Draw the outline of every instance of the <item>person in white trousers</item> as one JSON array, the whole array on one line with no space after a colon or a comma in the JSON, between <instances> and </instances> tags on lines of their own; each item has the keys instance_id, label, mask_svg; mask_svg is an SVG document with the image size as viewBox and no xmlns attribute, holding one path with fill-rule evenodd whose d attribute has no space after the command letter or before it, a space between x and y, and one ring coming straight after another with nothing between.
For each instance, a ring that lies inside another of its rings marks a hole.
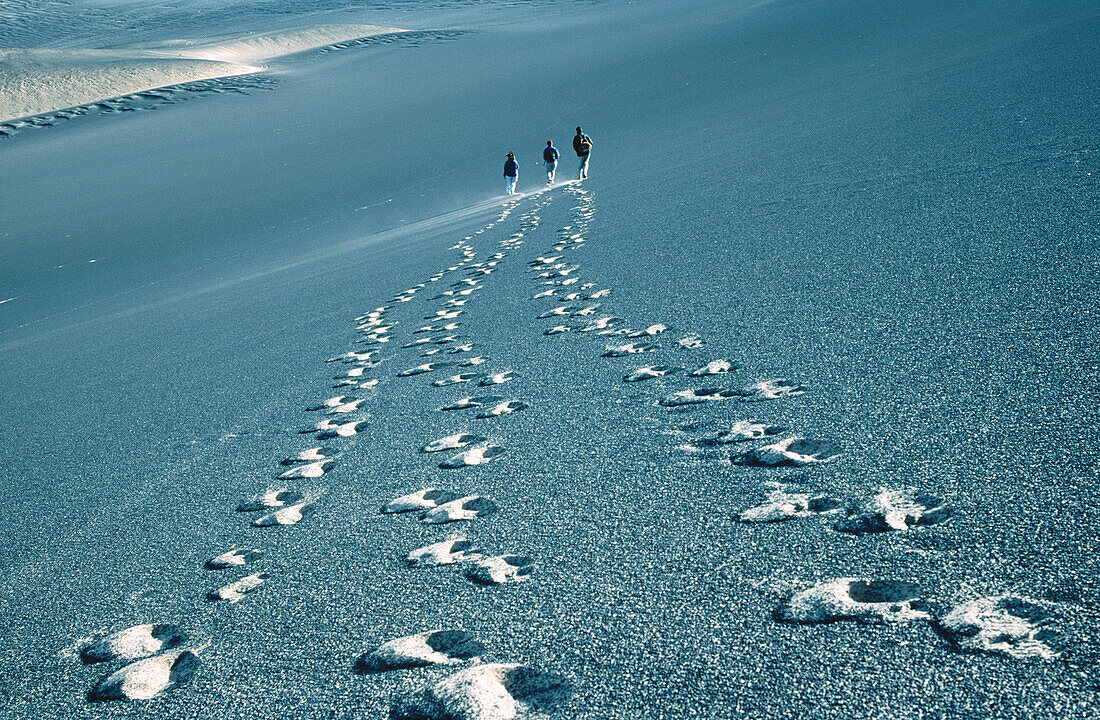
<instances>
[{"instance_id":1,"label":"person in white trousers","mask_svg":"<svg viewBox=\"0 0 1100 720\"><path fill-rule=\"evenodd\" d=\"M573 140L573 148L580 160L579 165L578 179L583 179L587 178L588 165L592 142L588 135L583 133L582 129L579 125L576 129L576 134Z\"/></svg>"},{"instance_id":2,"label":"person in white trousers","mask_svg":"<svg viewBox=\"0 0 1100 720\"><path fill-rule=\"evenodd\" d=\"M543 152L544 162L547 175L547 184L550 185L554 182L556 172L557 162L560 156L558 151L553 145L552 141L548 140L547 145Z\"/></svg>"},{"instance_id":3,"label":"person in white trousers","mask_svg":"<svg viewBox=\"0 0 1100 720\"><path fill-rule=\"evenodd\" d=\"M504 167L504 176L506 183L506 194L510 195L515 194L515 187L518 177L518 165L514 158L514 153L508 152L506 158L507 158Z\"/></svg>"}]
</instances>

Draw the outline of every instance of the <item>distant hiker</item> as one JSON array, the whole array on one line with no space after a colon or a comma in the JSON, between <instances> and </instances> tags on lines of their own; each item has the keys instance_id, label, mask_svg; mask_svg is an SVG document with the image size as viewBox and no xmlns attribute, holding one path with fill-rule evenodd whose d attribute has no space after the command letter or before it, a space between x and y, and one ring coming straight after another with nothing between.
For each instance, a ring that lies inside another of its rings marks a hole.
<instances>
[{"instance_id":1,"label":"distant hiker","mask_svg":"<svg viewBox=\"0 0 1100 720\"><path fill-rule=\"evenodd\" d=\"M506 193L509 195L515 194L515 187L518 176L518 166L514 158L514 154L509 151L504 167L504 175L506 182Z\"/></svg>"},{"instance_id":2,"label":"distant hiker","mask_svg":"<svg viewBox=\"0 0 1100 720\"><path fill-rule=\"evenodd\" d=\"M547 146L543 152L543 156L548 180L547 181L548 185L552 184L555 178L557 164L560 154L551 141L547 140Z\"/></svg>"},{"instance_id":3,"label":"distant hiker","mask_svg":"<svg viewBox=\"0 0 1100 720\"><path fill-rule=\"evenodd\" d=\"M588 135L584 134L581 127L576 127L576 135L573 139L573 148L580 159L578 180L587 178L587 174L589 157L592 146L592 142Z\"/></svg>"}]
</instances>

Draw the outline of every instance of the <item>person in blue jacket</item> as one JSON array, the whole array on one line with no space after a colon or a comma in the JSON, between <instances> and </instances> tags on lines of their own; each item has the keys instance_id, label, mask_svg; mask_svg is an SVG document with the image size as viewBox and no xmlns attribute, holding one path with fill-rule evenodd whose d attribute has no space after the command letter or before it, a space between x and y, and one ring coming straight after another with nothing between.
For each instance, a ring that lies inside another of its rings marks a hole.
<instances>
[{"instance_id":1,"label":"person in blue jacket","mask_svg":"<svg viewBox=\"0 0 1100 720\"><path fill-rule=\"evenodd\" d=\"M551 185L555 178L557 164L560 154L553 144L551 140L547 140L547 146L543 151L544 162L547 175L547 184Z\"/></svg>"},{"instance_id":2,"label":"person in blue jacket","mask_svg":"<svg viewBox=\"0 0 1100 720\"><path fill-rule=\"evenodd\" d=\"M504 175L506 183L506 193L509 195L515 194L515 187L518 177L518 166L514 158L514 154L509 151L504 167Z\"/></svg>"}]
</instances>

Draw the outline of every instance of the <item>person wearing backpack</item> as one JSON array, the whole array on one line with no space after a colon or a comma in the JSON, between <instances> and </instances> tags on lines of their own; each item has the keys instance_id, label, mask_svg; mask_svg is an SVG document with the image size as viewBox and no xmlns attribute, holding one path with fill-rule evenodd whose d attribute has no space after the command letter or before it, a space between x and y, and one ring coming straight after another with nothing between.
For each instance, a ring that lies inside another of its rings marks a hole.
<instances>
[{"instance_id":1,"label":"person wearing backpack","mask_svg":"<svg viewBox=\"0 0 1100 720\"><path fill-rule=\"evenodd\" d=\"M579 172L578 180L587 178L587 174L589 158L592 146L592 142L588 135L584 134L581 127L576 127L576 135L573 139L573 148L580 159Z\"/></svg>"},{"instance_id":2,"label":"person wearing backpack","mask_svg":"<svg viewBox=\"0 0 1100 720\"><path fill-rule=\"evenodd\" d=\"M555 178L557 164L560 154L551 141L547 140L547 146L543 151L544 162L548 180L546 184L551 185Z\"/></svg>"},{"instance_id":3,"label":"person wearing backpack","mask_svg":"<svg viewBox=\"0 0 1100 720\"><path fill-rule=\"evenodd\" d=\"M515 194L515 187L518 177L518 165L514 158L514 153L508 152L506 158L507 158L504 167L504 175L506 182L506 193L509 195Z\"/></svg>"}]
</instances>

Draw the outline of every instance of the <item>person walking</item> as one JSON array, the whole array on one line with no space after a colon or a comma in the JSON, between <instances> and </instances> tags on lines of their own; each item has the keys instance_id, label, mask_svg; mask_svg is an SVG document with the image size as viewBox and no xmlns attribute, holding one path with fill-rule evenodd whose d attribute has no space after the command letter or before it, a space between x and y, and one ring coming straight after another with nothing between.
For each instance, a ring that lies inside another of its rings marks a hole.
<instances>
[{"instance_id":1,"label":"person walking","mask_svg":"<svg viewBox=\"0 0 1100 720\"><path fill-rule=\"evenodd\" d=\"M518 177L518 165L514 158L514 154L510 152L507 154L503 172L506 183L506 194L511 195L516 194L515 187Z\"/></svg>"},{"instance_id":2,"label":"person walking","mask_svg":"<svg viewBox=\"0 0 1100 720\"><path fill-rule=\"evenodd\" d=\"M547 184L551 185L555 178L557 164L560 154L551 141L547 140L547 146L543 152L544 163L547 175Z\"/></svg>"},{"instance_id":3,"label":"person walking","mask_svg":"<svg viewBox=\"0 0 1100 720\"><path fill-rule=\"evenodd\" d=\"M579 125L576 129L576 134L573 140L573 148L580 160L579 167L579 174L578 179L583 179L587 178L589 158L592 146L592 142L588 135L584 134L581 127Z\"/></svg>"}]
</instances>

